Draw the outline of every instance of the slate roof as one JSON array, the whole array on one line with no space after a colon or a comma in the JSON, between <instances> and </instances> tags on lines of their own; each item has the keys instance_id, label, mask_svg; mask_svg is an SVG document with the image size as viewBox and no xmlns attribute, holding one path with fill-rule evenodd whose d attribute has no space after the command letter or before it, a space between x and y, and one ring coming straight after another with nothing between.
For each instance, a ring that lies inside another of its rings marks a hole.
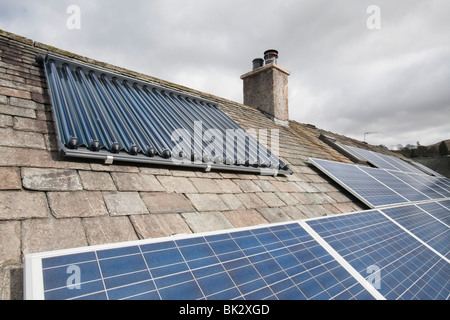
<instances>
[{"instance_id":1,"label":"slate roof","mask_svg":"<svg viewBox=\"0 0 450 320\"><path fill-rule=\"evenodd\" d=\"M241 104L67 52L0 30L0 299L22 299L23 258L25 254L60 249L190 233L218 230L343 213L365 209L364 205L307 163L307 158L312 157L353 163L318 138L322 132L346 144L368 148L366 144L307 125L291 121L288 127L279 126L259 111ZM288 176L269 176L224 172L208 172L122 163L109 165L94 161L61 158L57 151L55 134L45 76L39 64L35 62L35 54L52 53L104 68L162 86L197 95L216 102L221 109L245 129L280 129L280 158L288 164L294 173Z\"/></svg>"}]
</instances>

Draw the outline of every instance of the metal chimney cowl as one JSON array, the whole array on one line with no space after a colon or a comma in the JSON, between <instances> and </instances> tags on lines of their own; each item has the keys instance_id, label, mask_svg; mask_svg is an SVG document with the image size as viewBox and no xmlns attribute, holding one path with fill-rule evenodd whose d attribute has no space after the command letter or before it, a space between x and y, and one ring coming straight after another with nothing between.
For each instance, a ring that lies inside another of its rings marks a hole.
<instances>
[{"instance_id":1,"label":"metal chimney cowl","mask_svg":"<svg viewBox=\"0 0 450 320\"><path fill-rule=\"evenodd\" d=\"M277 50L273 49L269 49L264 52L264 57L265 65L267 65L271 63L275 63L276 65L278 58L279 54Z\"/></svg>"}]
</instances>

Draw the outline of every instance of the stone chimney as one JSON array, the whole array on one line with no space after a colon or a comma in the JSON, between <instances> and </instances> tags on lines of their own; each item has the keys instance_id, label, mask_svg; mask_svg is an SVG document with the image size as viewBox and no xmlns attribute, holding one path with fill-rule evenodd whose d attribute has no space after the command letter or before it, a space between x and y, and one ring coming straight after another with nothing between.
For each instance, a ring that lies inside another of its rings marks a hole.
<instances>
[{"instance_id":1,"label":"stone chimney","mask_svg":"<svg viewBox=\"0 0 450 320\"><path fill-rule=\"evenodd\" d=\"M252 61L253 65L253 70L241 76L243 82L244 100L244 104L255 108L262 111L274 119L277 123L287 125L289 119L288 106L288 77L291 73L278 65L278 51L272 49L264 52L264 60L258 57Z\"/></svg>"}]
</instances>

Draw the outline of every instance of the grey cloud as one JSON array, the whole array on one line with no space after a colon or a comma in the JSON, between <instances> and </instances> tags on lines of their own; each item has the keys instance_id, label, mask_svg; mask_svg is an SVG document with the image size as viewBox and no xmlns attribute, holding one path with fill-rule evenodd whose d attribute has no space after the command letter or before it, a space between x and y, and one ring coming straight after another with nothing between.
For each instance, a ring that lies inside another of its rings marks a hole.
<instances>
[{"instance_id":1,"label":"grey cloud","mask_svg":"<svg viewBox=\"0 0 450 320\"><path fill-rule=\"evenodd\" d=\"M242 102L242 82L238 77L251 69L251 59L262 56L264 49L274 48L280 51L279 64L292 72L289 79L290 117L296 121L314 124L321 128L362 139L364 131L378 131L370 136L369 143L389 145L415 143L418 139L423 145L450 138L448 119L450 108L450 97L448 86L450 79L449 4L446 0L416 1L375 1L381 10L381 30L370 30L366 27L367 9L374 1L331 0L213 1L200 0L102 1L16 1L4 0L0 6L0 28L74 52L237 101ZM82 11L82 30L68 30L65 26L67 15L65 11L69 4L78 4Z\"/></svg>"}]
</instances>

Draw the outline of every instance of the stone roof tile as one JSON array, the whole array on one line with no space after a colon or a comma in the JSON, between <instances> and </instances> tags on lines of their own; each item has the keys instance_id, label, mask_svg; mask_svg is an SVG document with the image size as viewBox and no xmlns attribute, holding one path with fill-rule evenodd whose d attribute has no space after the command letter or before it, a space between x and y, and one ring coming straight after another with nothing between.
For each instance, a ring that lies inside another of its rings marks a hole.
<instances>
[{"instance_id":1,"label":"stone roof tile","mask_svg":"<svg viewBox=\"0 0 450 320\"><path fill-rule=\"evenodd\" d=\"M167 213L162 214L134 215L129 217L133 225L136 232L140 239L144 239L162 237L166 237L175 234L188 234L192 232L188 225L180 214L172 213L174 214Z\"/></svg>"}]
</instances>

